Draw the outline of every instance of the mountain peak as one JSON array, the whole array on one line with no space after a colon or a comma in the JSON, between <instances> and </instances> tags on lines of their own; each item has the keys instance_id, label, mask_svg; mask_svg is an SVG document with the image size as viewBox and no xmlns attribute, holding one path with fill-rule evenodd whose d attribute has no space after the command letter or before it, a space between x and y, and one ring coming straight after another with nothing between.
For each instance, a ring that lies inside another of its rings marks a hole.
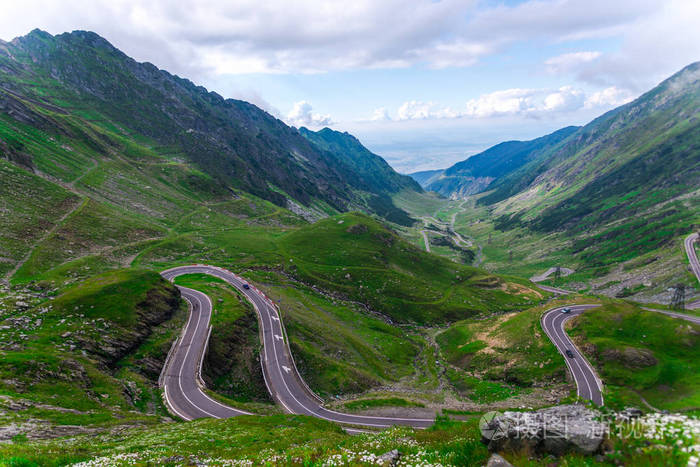
<instances>
[{"instance_id":1,"label":"mountain peak","mask_svg":"<svg viewBox=\"0 0 700 467\"><path fill-rule=\"evenodd\" d=\"M80 30L75 30L69 33L65 33L58 36L57 37L62 39L67 38L75 40L76 39L80 40L84 42L91 47L112 49L117 50L108 40L96 33L92 31Z\"/></svg>"},{"instance_id":2,"label":"mountain peak","mask_svg":"<svg viewBox=\"0 0 700 467\"><path fill-rule=\"evenodd\" d=\"M45 39L52 39L54 36L47 32L38 28L35 28L26 35L25 37L33 37Z\"/></svg>"}]
</instances>

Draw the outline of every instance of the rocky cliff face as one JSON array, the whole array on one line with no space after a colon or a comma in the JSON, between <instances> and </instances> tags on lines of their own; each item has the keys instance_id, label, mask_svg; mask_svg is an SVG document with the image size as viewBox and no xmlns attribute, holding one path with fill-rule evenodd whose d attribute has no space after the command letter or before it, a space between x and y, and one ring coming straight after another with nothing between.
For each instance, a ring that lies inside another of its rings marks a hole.
<instances>
[{"instance_id":1,"label":"rocky cliff face","mask_svg":"<svg viewBox=\"0 0 700 467\"><path fill-rule=\"evenodd\" d=\"M104 365L113 370L118 362L138 348L152 333L155 327L163 323L171 318L180 305L180 293L177 288L168 284L166 287L155 288L149 291L145 299L136 305L136 321L130 326L124 326L112 325L108 332L103 333L95 340L94 335L78 336L74 338L77 346L98 360ZM153 361L149 360L143 362L141 371L152 380L157 380L164 361Z\"/></svg>"}]
</instances>

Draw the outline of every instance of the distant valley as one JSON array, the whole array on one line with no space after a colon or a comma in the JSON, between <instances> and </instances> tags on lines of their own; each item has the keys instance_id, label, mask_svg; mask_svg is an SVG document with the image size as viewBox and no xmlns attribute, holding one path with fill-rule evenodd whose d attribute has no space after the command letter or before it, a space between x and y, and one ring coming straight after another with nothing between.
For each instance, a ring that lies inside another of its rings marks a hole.
<instances>
[{"instance_id":1,"label":"distant valley","mask_svg":"<svg viewBox=\"0 0 700 467\"><path fill-rule=\"evenodd\" d=\"M700 106L700 64L695 63L682 70L639 98L596 119L581 128L569 127L531 141L512 141L499 144L443 171L412 174L425 189L455 200L467 199L467 205L474 206L460 231L479 238L486 249L486 260L494 271L511 271L530 276L554 266L573 268L579 271L563 280L581 289L621 296L639 296L652 301L669 302L672 294L667 290L680 282L694 289L695 283L678 259L685 233L697 228L700 221L700 156L697 119ZM503 250L509 251L507 260L503 259Z\"/></svg>"}]
</instances>

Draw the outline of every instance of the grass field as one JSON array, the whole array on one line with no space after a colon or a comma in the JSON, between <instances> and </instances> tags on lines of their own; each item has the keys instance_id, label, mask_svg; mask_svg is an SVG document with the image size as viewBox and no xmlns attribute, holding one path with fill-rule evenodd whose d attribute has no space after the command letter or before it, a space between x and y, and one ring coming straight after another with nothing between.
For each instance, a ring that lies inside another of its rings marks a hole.
<instances>
[{"instance_id":1,"label":"grass field","mask_svg":"<svg viewBox=\"0 0 700 467\"><path fill-rule=\"evenodd\" d=\"M187 423L168 423L156 427L134 428L114 434L74 438L69 441L30 442L21 440L14 444L0 444L0 465L17 466L59 466L82 462L86 465L175 465L188 464L227 465L301 465L310 466L333 465L378 465L380 456L395 449L400 452L402 465L485 465L491 455L480 439L479 413L468 414L466 422L440 418L432 428L424 430L397 427L378 433L350 435L342 431L337 425L321 420L303 416L280 415L267 417L245 416L224 420L203 419ZM687 465L689 455L678 448L668 448L668 439L625 438L614 433L609 443L616 451L597 460L576 454L567 454L557 459L560 465L579 467L596 465L613 466L622 459L630 465L666 466ZM518 466L541 467L552 465L552 458L532 456L530 452L503 453L507 460Z\"/></svg>"},{"instance_id":2,"label":"grass field","mask_svg":"<svg viewBox=\"0 0 700 467\"><path fill-rule=\"evenodd\" d=\"M361 214L349 213L326 219L286 235L279 244L289 259L287 269L303 279L331 290L336 290L353 299L364 302L398 322L412 322L425 324L455 320L496 308L503 310L525 307L539 299L537 292L524 286L427 253L409 244L380 224Z\"/></svg>"},{"instance_id":3,"label":"grass field","mask_svg":"<svg viewBox=\"0 0 700 467\"><path fill-rule=\"evenodd\" d=\"M426 199L423 204L415 200L404 207L414 215L434 209L429 215L449 224L455 213L455 230L467 238L474 239L474 250L482 249L483 257L482 267L494 273L509 274L524 278L542 273L551 267L560 266L574 269L575 273L562 278L555 284L550 280L543 283L586 292L604 294L610 296L628 296L646 301L659 302L671 299L666 289L681 282L699 291L697 281L686 270L687 261L683 248L682 241L700 221L698 217L700 198L692 196L666 203L659 207L650 206L646 214L575 231L545 233L530 229L516 222L505 226L494 220L508 211L503 206L489 207L476 203L481 194L463 201L439 200ZM423 241L416 228L399 230L415 244L422 247ZM435 253L451 257L455 254L447 249L433 248Z\"/></svg>"},{"instance_id":4,"label":"grass field","mask_svg":"<svg viewBox=\"0 0 700 467\"><path fill-rule=\"evenodd\" d=\"M606 384L606 403L615 406L630 404L641 406L640 396L654 407L674 411L693 411L697 413L700 408L700 338L700 326L642 309L632 304L617 301L599 309L590 310L574 320L571 333L584 343L584 349Z\"/></svg>"}]
</instances>

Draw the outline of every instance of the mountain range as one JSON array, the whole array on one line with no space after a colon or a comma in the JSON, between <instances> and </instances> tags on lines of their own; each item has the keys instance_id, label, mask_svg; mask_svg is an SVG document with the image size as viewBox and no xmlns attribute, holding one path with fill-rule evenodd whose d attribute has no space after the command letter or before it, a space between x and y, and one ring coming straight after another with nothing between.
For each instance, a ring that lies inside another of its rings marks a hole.
<instances>
[{"instance_id":1,"label":"mountain range","mask_svg":"<svg viewBox=\"0 0 700 467\"><path fill-rule=\"evenodd\" d=\"M504 232L517 230L523 234L539 236L555 233L560 236L560 246L571 262L581 261L588 266L605 266L623 262L670 245L698 224L700 173L700 61L684 68L635 100L610 111L581 127L569 127L530 141L511 141L499 144L442 171L412 175L427 190L435 191L444 196L458 199L472 194L477 206L484 208L496 231Z\"/></svg>"},{"instance_id":2,"label":"mountain range","mask_svg":"<svg viewBox=\"0 0 700 467\"><path fill-rule=\"evenodd\" d=\"M557 131L551 134L528 141L507 141L496 145L463 161L457 163L445 170L433 170L414 173L410 175L427 190L436 192L444 196L458 198L484 191L496 180L505 176L517 170L566 138L576 131L579 127L570 126Z\"/></svg>"},{"instance_id":3,"label":"mountain range","mask_svg":"<svg viewBox=\"0 0 700 467\"><path fill-rule=\"evenodd\" d=\"M371 206L401 216L386 195L405 188L420 191L420 187L407 177L398 174L348 135L315 134L291 127L255 106L244 101L227 99L148 63L137 63L94 32L78 31L53 36L40 30L35 30L25 36L0 44L0 79L2 83L1 108L24 123L50 130L55 123L47 113L82 118L122 136L137 134L185 158L214 180L217 189L240 189L284 207L293 202L309 208L317 202L337 212L357 208L372 210ZM4 156L29 167L39 168L28 151L23 151L19 143L8 138L4 143ZM99 135L93 143L106 149L114 143L109 136ZM338 150L350 148L354 151L351 159ZM57 124L56 132L71 132Z\"/></svg>"},{"instance_id":4,"label":"mountain range","mask_svg":"<svg viewBox=\"0 0 700 467\"><path fill-rule=\"evenodd\" d=\"M603 200L609 197L626 195L626 206L653 203L650 194L663 190L664 194L657 201L695 190L698 185L699 168L697 119L700 112L700 61L688 66L638 98L605 114L582 127L567 127L545 136L528 141L508 141L494 146L446 169L415 173L410 175L426 189L448 197L457 197L486 192L479 200L480 204L491 205L510 199L510 204L514 207L534 193L544 198L543 202L550 210L533 224L541 228L560 227L574 222L602 207ZM518 216L531 219L536 216L519 209ZM618 205L615 210L601 215L607 217L620 210Z\"/></svg>"}]
</instances>

